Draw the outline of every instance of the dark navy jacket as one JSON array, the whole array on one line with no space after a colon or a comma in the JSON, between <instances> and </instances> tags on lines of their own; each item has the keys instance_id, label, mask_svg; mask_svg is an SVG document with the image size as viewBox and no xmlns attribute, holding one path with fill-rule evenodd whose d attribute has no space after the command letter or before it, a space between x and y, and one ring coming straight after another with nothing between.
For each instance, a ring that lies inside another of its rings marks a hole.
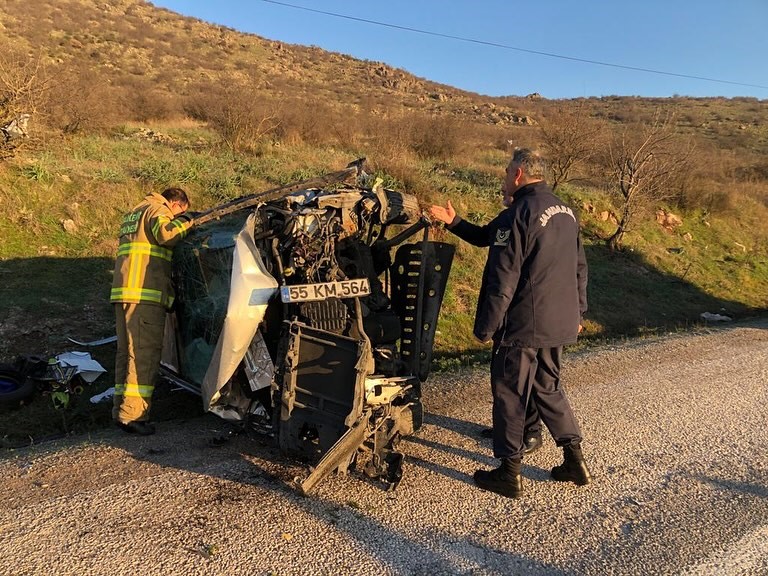
<instances>
[{"instance_id":1,"label":"dark navy jacket","mask_svg":"<svg viewBox=\"0 0 768 576\"><path fill-rule=\"evenodd\" d=\"M498 345L538 348L558 347L576 341L580 320L586 309L587 264L579 234L579 226L572 209L555 196L544 181L528 184L516 192L512 205L503 211L490 224L479 226L461 220L449 229L459 237L477 246L490 246L483 276L475 321L474 335L483 342L492 340Z\"/></svg>"}]
</instances>

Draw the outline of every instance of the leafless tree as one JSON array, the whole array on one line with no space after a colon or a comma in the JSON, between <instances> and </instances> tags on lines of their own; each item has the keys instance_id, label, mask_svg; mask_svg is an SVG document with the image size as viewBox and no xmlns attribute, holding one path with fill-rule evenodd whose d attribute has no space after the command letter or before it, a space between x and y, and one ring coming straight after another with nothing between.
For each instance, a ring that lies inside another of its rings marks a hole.
<instances>
[{"instance_id":1,"label":"leafless tree","mask_svg":"<svg viewBox=\"0 0 768 576\"><path fill-rule=\"evenodd\" d=\"M620 200L617 230L608 238L607 245L614 250L620 248L625 234L638 219L646 214L653 205L673 197L676 193L675 184L679 184L682 172L686 170L693 151L692 143L677 133L671 117L660 118L658 114L651 124L643 126L627 126L611 140L607 149L605 162L612 191Z\"/></svg>"},{"instance_id":2,"label":"leafless tree","mask_svg":"<svg viewBox=\"0 0 768 576\"><path fill-rule=\"evenodd\" d=\"M45 88L42 59L31 59L20 53L10 51L0 56L0 122L5 121L21 113L34 113L40 103L40 97Z\"/></svg>"},{"instance_id":3,"label":"leafless tree","mask_svg":"<svg viewBox=\"0 0 768 576\"><path fill-rule=\"evenodd\" d=\"M557 108L554 112L539 121L540 131L542 139L542 147L547 157L551 173L550 181L554 191L560 184L574 179L575 172L593 157L600 148L604 132L604 124L591 118L584 107L580 105L574 110L563 107Z\"/></svg>"},{"instance_id":4,"label":"leafless tree","mask_svg":"<svg viewBox=\"0 0 768 576\"><path fill-rule=\"evenodd\" d=\"M10 49L0 52L0 127L16 124L23 127L21 133L26 137L26 124L29 118L36 113L43 104L46 94L50 87L50 77L47 73L42 56L31 57L21 52ZM9 141L9 133L4 129L0 136L0 146L7 152L18 145L18 141Z\"/></svg>"}]
</instances>

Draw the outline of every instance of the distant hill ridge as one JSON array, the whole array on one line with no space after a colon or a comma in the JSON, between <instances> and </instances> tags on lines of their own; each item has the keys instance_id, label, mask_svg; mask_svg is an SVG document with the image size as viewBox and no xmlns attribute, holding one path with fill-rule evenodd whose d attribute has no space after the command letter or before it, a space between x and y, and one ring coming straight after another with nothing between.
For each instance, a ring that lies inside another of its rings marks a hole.
<instances>
[{"instance_id":1,"label":"distant hill ridge","mask_svg":"<svg viewBox=\"0 0 768 576\"><path fill-rule=\"evenodd\" d=\"M361 60L317 48L286 44L181 15L140 0L5 0L0 6L0 45L6 53L13 51L41 59L51 72L77 70L81 73L100 80L129 98L155 101L152 113L156 113L161 100L168 112L181 111L180 97L229 85L246 85L273 99L290 98L377 115L410 110L437 116L456 117L485 124L532 126L556 107L582 105L589 115L615 122L647 121L659 107L677 111L679 128L716 141L718 147L768 154L767 102L749 98L669 98L609 97L551 101L538 94L501 97L484 96L423 79L383 63ZM148 114L134 104L132 114L137 121Z\"/></svg>"}]
</instances>

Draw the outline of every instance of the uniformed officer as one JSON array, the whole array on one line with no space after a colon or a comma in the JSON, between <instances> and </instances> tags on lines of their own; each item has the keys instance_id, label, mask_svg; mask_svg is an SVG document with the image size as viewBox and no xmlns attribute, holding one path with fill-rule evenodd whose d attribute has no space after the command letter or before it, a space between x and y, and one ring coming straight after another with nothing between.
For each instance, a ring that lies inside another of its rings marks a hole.
<instances>
[{"instance_id":1,"label":"uniformed officer","mask_svg":"<svg viewBox=\"0 0 768 576\"><path fill-rule=\"evenodd\" d=\"M579 226L572 209L555 196L543 179L543 160L529 149L517 149L507 168L503 188L506 208L495 220L495 232L483 274L473 334L482 342L494 341L491 374L493 401L494 457L501 459L501 465L492 471L478 470L473 477L478 487L510 497L519 497L523 492L521 462L524 451L524 419L531 397L535 400L542 419L556 442L564 451L564 462L551 470L553 479L583 485L592 480L581 450L581 431L560 382L560 364L563 345L575 342L581 327L581 318L586 309L587 264L579 235ZM447 218L453 210L450 202L445 209Z\"/></svg>"},{"instance_id":2,"label":"uniformed officer","mask_svg":"<svg viewBox=\"0 0 768 576\"><path fill-rule=\"evenodd\" d=\"M447 206L432 206L430 212L434 218L445 223L446 228L463 240L478 247L489 247L495 240L502 214L498 216L489 223L481 226L468 222L457 215L450 201L448 201ZM524 454L530 454L542 446L541 422L535 400L531 399L526 410L524 429ZM514 199L511 194L503 194L502 203L507 209ZM481 435L486 438L494 438L493 428L481 430ZM494 355L495 351L496 341L494 341Z\"/></svg>"},{"instance_id":3,"label":"uniformed officer","mask_svg":"<svg viewBox=\"0 0 768 576\"><path fill-rule=\"evenodd\" d=\"M155 433L155 427L148 422L152 396L161 358L166 312L173 303L174 295L171 279L172 247L186 235L193 223L192 219L182 214L189 208L189 200L185 191L179 188L168 188L160 194L152 193L124 217L119 233L119 241L110 300L115 304L117 344L115 367L115 388L112 416L118 426L127 432L147 435Z\"/></svg>"}]
</instances>

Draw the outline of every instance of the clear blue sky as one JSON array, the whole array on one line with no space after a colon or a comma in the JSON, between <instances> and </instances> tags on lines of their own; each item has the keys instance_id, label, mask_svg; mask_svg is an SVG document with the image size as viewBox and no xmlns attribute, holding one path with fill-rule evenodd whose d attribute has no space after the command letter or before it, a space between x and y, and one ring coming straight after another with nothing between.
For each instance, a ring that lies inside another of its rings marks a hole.
<instances>
[{"instance_id":1,"label":"clear blue sky","mask_svg":"<svg viewBox=\"0 0 768 576\"><path fill-rule=\"evenodd\" d=\"M492 46L409 31L298 9L261 0L152 0L153 4L190 16L275 40L318 47L398 67L424 78L486 95L525 95L536 91L548 98L567 98L610 95L667 96L750 96L768 100L768 0L526 0L280 0L286 4L397 26L506 46ZM737 83L716 82L619 68L520 51L515 48L566 57Z\"/></svg>"}]
</instances>

